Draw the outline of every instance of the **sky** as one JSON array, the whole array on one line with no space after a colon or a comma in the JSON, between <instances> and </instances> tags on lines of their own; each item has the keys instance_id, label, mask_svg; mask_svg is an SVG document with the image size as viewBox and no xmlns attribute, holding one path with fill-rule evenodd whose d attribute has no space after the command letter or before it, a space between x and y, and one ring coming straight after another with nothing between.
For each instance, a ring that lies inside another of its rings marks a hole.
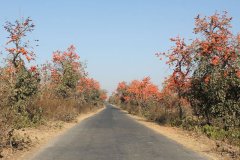
<instances>
[{"instance_id":1,"label":"sky","mask_svg":"<svg viewBox=\"0 0 240 160\"><path fill-rule=\"evenodd\" d=\"M72 44L75 45L82 61L86 62L89 76L99 81L102 87L107 90L109 94L116 89L117 85L120 81L130 81L134 79L141 79L146 76L151 76L152 82L160 86L166 77L171 73L171 69L166 65L164 61L160 61L155 55L156 52L160 52L167 51L173 44L168 40L172 37L180 36L188 39L196 36L192 33L194 26L194 18L199 14L203 16L208 16L216 12L228 11L229 15L233 17L232 24L234 34L240 32L240 0L203 0L199 1L187 0L89 0L0 0L0 50L4 52L4 46L7 36L3 26L6 21L14 21L22 17L30 17L36 26L34 31L28 36L32 39L39 39L38 46L33 49L37 55L35 64L41 64L51 60L52 52L58 50L64 50Z\"/></svg>"}]
</instances>

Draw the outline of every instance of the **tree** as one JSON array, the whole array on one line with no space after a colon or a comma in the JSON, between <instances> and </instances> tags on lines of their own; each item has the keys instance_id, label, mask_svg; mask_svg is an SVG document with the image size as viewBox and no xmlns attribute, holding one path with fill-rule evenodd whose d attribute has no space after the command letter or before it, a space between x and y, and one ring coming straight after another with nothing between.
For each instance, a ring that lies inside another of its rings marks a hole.
<instances>
[{"instance_id":1,"label":"tree","mask_svg":"<svg viewBox=\"0 0 240 160\"><path fill-rule=\"evenodd\" d=\"M179 117L182 118L181 98L182 99L187 97L196 115L204 117L209 125L211 124L213 119L226 127L239 125L239 118L240 96L239 92L240 88L239 72L240 68L240 54L239 35L235 36L230 32L231 25L230 23L232 18L227 16L226 11L221 15L217 13L211 16L202 18L198 15L195 19L195 24L194 33L197 35L201 35L201 39L196 38L195 40L190 41L190 44L186 44L183 39L178 37L170 40L176 43L175 45L171 50L166 53L157 54L158 56L165 55L168 59L167 64L172 67L173 71L169 80L171 80L171 86L170 88L176 92L179 99Z\"/></svg>"},{"instance_id":2,"label":"tree","mask_svg":"<svg viewBox=\"0 0 240 160\"><path fill-rule=\"evenodd\" d=\"M7 46L6 50L8 54L7 60L7 65L4 70L6 74L5 75L7 78L7 85L11 86L11 93L9 96L9 104L15 108L17 112L24 116L29 117L32 113L27 107L29 103L30 98L37 94L38 90L38 86L40 81L38 71L36 66L32 66L29 70L24 63L29 62L34 59L35 53L30 49L29 42L26 38L27 34L32 32L34 28L34 24L33 24L31 19L28 18L21 21L17 20L13 23L7 21L4 27L6 31L7 31L9 35L8 37Z\"/></svg>"},{"instance_id":3,"label":"tree","mask_svg":"<svg viewBox=\"0 0 240 160\"><path fill-rule=\"evenodd\" d=\"M72 92L75 92L76 87L80 78L80 77L84 76L84 74L82 66L79 60L79 58L80 58L76 52L76 48L72 45L66 50L68 51L55 51L53 54L53 60L52 60L54 65L51 71L52 79L52 83L56 85L57 85L57 94L64 98L68 97Z\"/></svg>"},{"instance_id":4,"label":"tree","mask_svg":"<svg viewBox=\"0 0 240 160\"><path fill-rule=\"evenodd\" d=\"M183 99L185 94L189 87L190 81L191 71L192 73L193 61L194 55L192 51L193 49L193 45L187 45L184 40L179 37L175 37L177 38L171 38L170 40L175 43L175 46L171 48L168 52L158 53L157 52L157 56L163 56L167 58L168 59L166 63L171 67L172 67L173 71L169 79L171 84L171 89L176 93L179 100L177 105L179 110L179 118L182 119L183 117L183 111L181 101L181 99Z\"/></svg>"},{"instance_id":5,"label":"tree","mask_svg":"<svg viewBox=\"0 0 240 160\"><path fill-rule=\"evenodd\" d=\"M94 103L92 104L97 105L97 102L104 101L105 101L107 97L106 93L107 92L100 89L100 85L99 82L98 82L92 78L85 77L81 77L78 83L77 89L78 87L78 92L82 95L85 102L86 103Z\"/></svg>"},{"instance_id":6,"label":"tree","mask_svg":"<svg viewBox=\"0 0 240 160\"><path fill-rule=\"evenodd\" d=\"M141 80L142 81L137 80L133 80L132 82L128 84L125 82L124 81L119 83L116 92L117 93L111 97L113 98L118 97L118 98L122 104L131 104L135 111L137 107L137 112L139 113L142 111L147 111L152 107L157 105L159 101L160 96L161 98L160 93L158 87L155 85L150 81L150 77L146 77Z\"/></svg>"},{"instance_id":7,"label":"tree","mask_svg":"<svg viewBox=\"0 0 240 160\"><path fill-rule=\"evenodd\" d=\"M218 121L220 126L224 126L225 129L232 126L240 125L239 116L240 118L240 93L239 95L240 87L240 80L238 74L240 67L240 50L239 35L235 36L230 32L232 18L228 16L226 12L221 15L217 13L208 17L203 17L197 16L195 19L195 24L196 26L194 30L195 34L200 34L203 38L200 40L195 40L195 47L196 56L195 61L197 67L194 71L192 79L191 91L189 94L189 99L195 111L199 115L203 115L206 119L208 124L213 123L213 120Z\"/></svg>"},{"instance_id":8,"label":"tree","mask_svg":"<svg viewBox=\"0 0 240 160\"><path fill-rule=\"evenodd\" d=\"M31 19L29 18L26 19L21 21L17 20L16 19L15 23L7 22L6 23L4 27L6 31L7 31L9 35L7 43L7 45L10 45L11 47L6 48L6 50L9 54L10 58L9 57L10 62L13 66L16 69L21 66L24 65L24 56L26 60L29 61L33 60L35 55L33 51L29 50L29 46L30 47L27 40L24 41L24 39L27 35L29 33L33 31L34 29L34 24L33 24Z\"/></svg>"},{"instance_id":9,"label":"tree","mask_svg":"<svg viewBox=\"0 0 240 160\"><path fill-rule=\"evenodd\" d=\"M129 101L129 99L127 89L128 87L126 82L125 81L121 82L118 84L117 90L116 88L117 96L120 100L121 103L124 103Z\"/></svg>"}]
</instances>

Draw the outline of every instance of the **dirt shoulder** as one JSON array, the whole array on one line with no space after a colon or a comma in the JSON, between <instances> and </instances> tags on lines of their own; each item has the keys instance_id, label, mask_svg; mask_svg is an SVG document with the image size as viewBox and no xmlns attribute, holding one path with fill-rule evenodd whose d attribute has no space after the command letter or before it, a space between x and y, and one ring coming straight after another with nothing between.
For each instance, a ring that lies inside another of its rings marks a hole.
<instances>
[{"instance_id":1,"label":"dirt shoulder","mask_svg":"<svg viewBox=\"0 0 240 160\"><path fill-rule=\"evenodd\" d=\"M127 115L134 119L141 124L165 136L170 139L175 141L187 148L196 152L206 157L211 160L233 160L229 156L225 154L221 154L221 152L218 152L216 148L217 144L216 141L210 139L204 135L198 134L194 132L186 131L180 128L173 127L160 125L154 122L149 121L145 118L134 115L129 114L127 111L122 110L123 112L128 113Z\"/></svg>"},{"instance_id":2,"label":"dirt shoulder","mask_svg":"<svg viewBox=\"0 0 240 160\"><path fill-rule=\"evenodd\" d=\"M29 141L29 144L21 150L13 151L10 149L5 149L3 154L8 155L1 160L25 160L29 158L43 147L51 140L63 134L71 128L82 121L83 120L96 114L102 111L105 107L86 113L81 114L77 117L75 121L70 123L59 121L47 122L47 124L45 125L40 126L36 128L27 128L19 130L16 131L19 136L24 139L25 139L26 143Z\"/></svg>"}]
</instances>

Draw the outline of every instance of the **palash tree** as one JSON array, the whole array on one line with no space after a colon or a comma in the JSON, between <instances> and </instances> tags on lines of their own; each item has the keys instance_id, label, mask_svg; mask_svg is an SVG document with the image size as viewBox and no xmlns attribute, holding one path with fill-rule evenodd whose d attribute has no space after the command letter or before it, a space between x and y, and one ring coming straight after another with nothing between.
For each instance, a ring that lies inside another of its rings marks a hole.
<instances>
[{"instance_id":1,"label":"palash tree","mask_svg":"<svg viewBox=\"0 0 240 160\"><path fill-rule=\"evenodd\" d=\"M232 18L228 17L226 12L222 15L216 13L209 17L203 17L197 16L195 19L195 26L194 31L196 35L201 35L201 39L192 40L190 44L186 44L183 39L178 37L170 40L175 42L175 45L169 52L157 54L158 56L165 55L168 59L167 63L173 70L170 79L172 79L171 89L174 90L179 98L180 99L187 97L196 114L205 118L208 124L211 124L211 119L221 119L221 124L223 121L225 128L228 124L234 126L239 125L239 106L240 108L239 99L239 88L240 84L239 77L239 70L240 66L239 55L239 36L234 36L230 30L231 26L230 23ZM179 101L179 116L182 120L182 114L181 101Z\"/></svg>"},{"instance_id":2,"label":"palash tree","mask_svg":"<svg viewBox=\"0 0 240 160\"><path fill-rule=\"evenodd\" d=\"M137 105L138 105L145 109L148 109L149 105L149 102L155 102L155 101L158 97L159 92L158 87L150 82L150 77L146 77L139 81L135 80L131 82L129 86L128 91L129 92L131 96L133 96L137 103Z\"/></svg>"},{"instance_id":3,"label":"palash tree","mask_svg":"<svg viewBox=\"0 0 240 160\"><path fill-rule=\"evenodd\" d=\"M68 97L72 94L76 92L76 88L78 83L78 81L83 75L84 77L84 72L82 66L82 65L79 60L79 58L80 58L76 52L76 48L72 45L65 51L56 51L53 53L53 57L52 62L53 60L53 66L51 70L52 84L56 86L57 90L56 91L58 95L64 98Z\"/></svg>"},{"instance_id":4,"label":"palash tree","mask_svg":"<svg viewBox=\"0 0 240 160\"><path fill-rule=\"evenodd\" d=\"M30 46L29 47L29 42L26 38L27 34L33 31L34 25L31 20L32 19L28 18L21 21L17 20L13 23L7 21L4 27L9 35L7 43L7 47L6 50L8 54L7 60L7 65L4 69L5 74L4 74L7 80L7 85L9 85L11 89L11 93L9 96L9 104L16 109L16 111L25 117L32 118L33 116L31 112L27 106L29 105L29 99L33 96L38 92L38 87L40 79L39 78L39 74L36 66L33 66L28 69L25 64L30 61L34 60L35 55Z\"/></svg>"},{"instance_id":5,"label":"palash tree","mask_svg":"<svg viewBox=\"0 0 240 160\"><path fill-rule=\"evenodd\" d=\"M219 120L220 125L226 129L231 126L239 126L240 110L240 78L239 74L240 70L240 46L239 35L235 36L230 32L232 18L227 16L226 12L221 15L217 13L211 16L201 18L200 16L196 17L195 22L196 26L194 30L195 34L200 34L203 38L194 40L196 59L195 57L196 68L194 71L192 79L191 91L189 95L191 103L198 115L203 115L206 119L208 124L212 124L212 118Z\"/></svg>"},{"instance_id":6,"label":"palash tree","mask_svg":"<svg viewBox=\"0 0 240 160\"><path fill-rule=\"evenodd\" d=\"M32 32L34 29L34 24L33 24L31 19L29 18L26 19L21 21L17 20L16 19L15 23L7 22L6 23L4 27L6 31L7 31L9 35L8 39L9 39L6 44L11 46L5 49L9 53L10 59L9 57L10 63L15 67L13 68L18 68L18 67L23 65L24 61L24 57L27 61L29 61L33 60L35 56L33 51L29 50L29 45L27 40L24 40L28 33Z\"/></svg>"},{"instance_id":7,"label":"palash tree","mask_svg":"<svg viewBox=\"0 0 240 160\"><path fill-rule=\"evenodd\" d=\"M133 80L132 82L128 84L125 82L124 81L119 83L116 92L116 97L118 97L121 103L125 104L129 104L133 106L130 107L136 108L137 106L137 110L138 114L142 110L146 112L147 111L154 105L157 105L159 101L160 95L159 88L150 81L150 77L146 77L141 80L142 81L137 80Z\"/></svg>"},{"instance_id":8,"label":"palash tree","mask_svg":"<svg viewBox=\"0 0 240 160\"><path fill-rule=\"evenodd\" d=\"M81 77L79 81L77 87L78 92L82 95L85 103L94 103L92 104L97 105L98 102L105 101L107 97L106 92L100 89L100 85L99 82L98 82L92 78L85 77Z\"/></svg>"},{"instance_id":9,"label":"palash tree","mask_svg":"<svg viewBox=\"0 0 240 160\"><path fill-rule=\"evenodd\" d=\"M124 81L123 81L119 83L118 84L116 91L116 98L117 96L121 103L123 103L130 101L129 100L127 89L128 87L127 83Z\"/></svg>"},{"instance_id":10,"label":"palash tree","mask_svg":"<svg viewBox=\"0 0 240 160\"><path fill-rule=\"evenodd\" d=\"M169 79L169 84L167 87L175 92L179 100L178 102L179 118L182 119L183 117L183 111L181 101L181 99L183 99L185 94L189 87L190 81L190 77L192 72L193 60L194 55L192 51L194 46L190 45L189 46L185 43L184 39L179 38L181 37L177 37L175 38L171 38L170 40L175 43L175 47L174 45L168 52L158 53L157 52L157 56L163 56L167 58L168 59L166 63L173 69L173 71Z\"/></svg>"}]
</instances>

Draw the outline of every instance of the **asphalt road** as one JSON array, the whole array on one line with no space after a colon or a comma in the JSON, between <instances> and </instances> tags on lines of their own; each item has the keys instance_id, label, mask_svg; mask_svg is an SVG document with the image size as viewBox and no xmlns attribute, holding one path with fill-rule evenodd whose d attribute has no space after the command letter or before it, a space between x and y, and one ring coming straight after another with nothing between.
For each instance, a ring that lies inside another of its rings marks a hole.
<instances>
[{"instance_id":1,"label":"asphalt road","mask_svg":"<svg viewBox=\"0 0 240 160\"><path fill-rule=\"evenodd\" d=\"M104 110L94 116L86 119L61 136L51 142L43 149L36 154L31 160L203 160L203 158L173 141L141 125L120 110L109 105Z\"/></svg>"}]
</instances>

